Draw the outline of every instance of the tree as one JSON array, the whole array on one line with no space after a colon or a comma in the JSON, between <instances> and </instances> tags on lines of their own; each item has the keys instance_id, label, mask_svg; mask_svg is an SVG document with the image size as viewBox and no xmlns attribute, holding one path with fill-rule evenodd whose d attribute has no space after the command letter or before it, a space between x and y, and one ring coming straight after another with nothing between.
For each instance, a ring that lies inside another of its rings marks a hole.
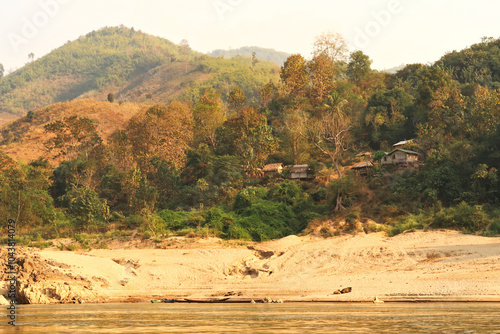
<instances>
[{"instance_id":1,"label":"tree","mask_svg":"<svg viewBox=\"0 0 500 334\"><path fill-rule=\"evenodd\" d=\"M313 48L313 55L317 56L321 54L324 54L329 57L330 60L335 63L347 60L346 59L347 45L344 39L340 34L329 31L316 37Z\"/></svg>"},{"instance_id":2,"label":"tree","mask_svg":"<svg viewBox=\"0 0 500 334\"><path fill-rule=\"evenodd\" d=\"M158 157L170 162L174 162L179 166L183 165L185 157L185 151L193 139L193 115L191 110L187 104L179 101L174 101L166 107L163 105L156 105L150 108L144 113L139 114L131 119L128 124L126 130L127 137L133 149L133 153L136 160L144 171L148 170L151 158Z\"/></svg>"},{"instance_id":3,"label":"tree","mask_svg":"<svg viewBox=\"0 0 500 334\"><path fill-rule=\"evenodd\" d=\"M0 63L0 79L2 79L4 75L5 71L3 64Z\"/></svg>"},{"instance_id":4,"label":"tree","mask_svg":"<svg viewBox=\"0 0 500 334\"><path fill-rule=\"evenodd\" d=\"M115 97L113 93L109 93L107 97L108 101L111 103L113 103L115 101Z\"/></svg>"},{"instance_id":5,"label":"tree","mask_svg":"<svg viewBox=\"0 0 500 334\"><path fill-rule=\"evenodd\" d=\"M367 55L365 55L362 51L358 50L350 53L350 60L348 64L346 73L350 80L354 82L359 85L359 83L363 80L370 74L371 70L370 66L372 62Z\"/></svg>"},{"instance_id":6,"label":"tree","mask_svg":"<svg viewBox=\"0 0 500 334\"><path fill-rule=\"evenodd\" d=\"M220 155L231 155L238 156L241 162L245 167L247 174L251 175L255 175L258 168L262 167L267 159L268 155L274 151L277 147L277 142L272 133L272 129L267 124L267 120L265 116L259 113L252 108L246 108L242 113L227 120L217 131L217 153Z\"/></svg>"},{"instance_id":7,"label":"tree","mask_svg":"<svg viewBox=\"0 0 500 334\"><path fill-rule=\"evenodd\" d=\"M44 125L45 132L53 135L53 137L44 143L48 151L55 155L53 157L65 156L70 160L74 159L79 152L84 152L88 153L90 149L101 143L101 139L92 120L87 118L80 118L76 116L72 116Z\"/></svg>"},{"instance_id":8,"label":"tree","mask_svg":"<svg viewBox=\"0 0 500 334\"><path fill-rule=\"evenodd\" d=\"M278 96L278 89L272 81L271 80L263 86L260 92L260 93L261 100L263 107L267 107L268 103L270 102Z\"/></svg>"},{"instance_id":9,"label":"tree","mask_svg":"<svg viewBox=\"0 0 500 334\"><path fill-rule=\"evenodd\" d=\"M247 98L243 90L238 86L234 86L234 87L230 92L228 97L228 101L231 109L233 109L238 112L243 108L247 100Z\"/></svg>"},{"instance_id":10,"label":"tree","mask_svg":"<svg viewBox=\"0 0 500 334\"><path fill-rule=\"evenodd\" d=\"M307 113L301 108L287 110L284 116L283 123L286 130L283 136L282 142L287 152L291 157L294 164L301 164L309 158L309 147L308 142L304 135L308 119Z\"/></svg>"},{"instance_id":11,"label":"tree","mask_svg":"<svg viewBox=\"0 0 500 334\"><path fill-rule=\"evenodd\" d=\"M252 52L252 67L255 67L256 65L259 61L256 56L256 52L254 52L256 51Z\"/></svg>"},{"instance_id":12,"label":"tree","mask_svg":"<svg viewBox=\"0 0 500 334\"><path fill-rule=\"evenodd\" d=\"M226 112L223 107L223 103L220 97L220 92L213 89L207 89L200 98L197 104L193 107L194 127L195 134L194 138L197 143L206 143L211 146L212 149L215 150L216 140L216 129L223 124L226 119Z\"/></svg>"},{"instance_id":13,"label":"tree","mask_svg":"<svg viewBox=\"0 0 500 334\"><path fill-rule=\"evenodd\" d=\"M32 52L28 54L28 58L32 61L33 61L35 56L34 53L33 54Z\"/></svg>"},{"instance_id":14,"label":"tree","mask_svg":"<svg viewBox=\"0 0 500 334\"><path fill-rule=\"evenodd\" d=\"M310 72L311 80L312 85L309 91L309 95L312 103L315 104L322 103L325 98L332 90L334 86L334 79L337 71L334 63L332 63L328 55L324 53L319 54L314 56L310 62L308 67Z\"/></svg>"},{"instance_id":15,"label":"tree","mask_svg":"<svg viewBox=\"0 0 500 334\"><path fill-rule=\"evenodd\" d=\"M315 146L325 155L330 158L337 172L339 179L343 178L339 162L343 152L345 151L349 137L349 131L351 127L350 121L343 109L347 101L334 92L328 98L328 102L325 106L325 111L319 115L311 118L307 125L307 135ZM343 209L342 200L342 194L340 191L337 195L336 211Z\"/></svg>"},{"instance_id":16,"label":"tree","mask_svg":"<svg viewBox=\"0 0 500 334\"><path fill-rule=\"evenodd\" d=\"M186 39L182 39L180 42L179 47L180 45L181 53L185 56L187 56L189 53L191 49L189 43Z\"/></svg>"},{"instance_id":17,"label":"tree","mask_svg":"<svg viewBox=\"0 0 500 334\"><path fill-rule=\"evenodd\" d=\"M50 185L49 175L51 167L47 160L40 159L27 165L19 164L13 162L0 155L0 159L2 163L0 169L0 214L4 217L11 217L24 226L41 226L45 224L52 223L55 217L55 213L52 205L54 201L47 191Z\"/></svg>"},{"instance_id":18,"label":"tree","mask_svg":"<svg viewBox=\"0 0 500 334\"><path fill-rule=\"evenodd\" d=\"M294 54L289 57L281 68L281 75L280 73L281 80L285 87L286 95L293 97L300 97L304 96L306 92L306 88L309 81L307 70L307 63L304 57L299 54Z\"/></svg>"},{"instance_id":19,"label":"tree","mask_svg":"<svg viewBox=\"0 0 500 334\"><path fill-rule=\"evenodd\" d=\"M86 187L79 187L73 189L67 193L64 197L68 211L68 213L75 221L80 228L84 228L88 231L91 226L96 224L98 219L106 219L109 213L109 209L106 202L103 203L95 191Z\"/></svg>"},{"instance_id":20,"label":"tree","mask_svg":"<svg viewBox=\"0 0 500 334\"><path fill-rule=\"evenodd\" d=\"M405 125L407 118L405 115L406 110L413 105L413 97L401 88L397 87L390 90L378 90L369 98L367 106L362 116L364 133L369 136L368 140L372 142L373 146L379 148L381 141L397 142L403 137L412 135L414 129L405 129Z\"/></svg>"}]
</instances>

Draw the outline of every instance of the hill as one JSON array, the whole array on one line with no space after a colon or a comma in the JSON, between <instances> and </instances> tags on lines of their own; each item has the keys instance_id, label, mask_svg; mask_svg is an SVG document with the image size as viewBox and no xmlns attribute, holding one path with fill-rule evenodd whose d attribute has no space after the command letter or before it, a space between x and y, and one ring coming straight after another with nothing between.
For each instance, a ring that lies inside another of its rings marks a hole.
<instances>
[{"instance_id":1,"label":"hill","mask_svg":"<svg viewBox=\"0 0 500 334\"><path fill-rule=\"evenodd\" d=\"M38 158L46 151L44 144L49 138L44 129L44 125L54 121L73 116L86 117L92 119L100 136L105 141L116 130L123 128L126 122L133 116L147 107L136 103L126 103L120 104L116 103L102 102L89 99L83 99L67 102L54 104L35 111L30 117L23 117L3 127L0 132L0 146L2 151L13 159L29 162Z\"/></svg>"},{"instance_id":2,"label":"hill","mask_svg":"<svg viewBox=\"0 0 500 334\"><path fill-rule=\"evenodd\" d=\"M189 99L195 101L199 95L199 90L208 85L220 89L225 97L234 85L240 86L245 92L250 100L258 98L258 87L271 79L277 79L279 70L273 63L261 62L253 67L250 59L244 58L222 59L214 58L192 51L187 44L177 45L165 39L124 27L108 27L88 34L68 43L0 80L0 125L15 117L26 115L28 111L35 110L54 103L67 101L79 98L93 98L104 101L111 91L119 101L125 102L129 101L153 103L168 102L174 98Z\"/></svg>"},{"instance_id":3,"label":"hill","mask_svg":"<svg viewBox=\"0 0 500 334\"><path fill-rule=\"evenodd\" d=\"M481 42L460 51L453 51L443 56L436 64L436 65L449 70L453 72L454 79L463 84L476 83L488 86L494 89L500 89L500 38L496 39L490 38L483 38Z\"/></svg>"},{"instance_id":4,"label":"hill","mask_svg":"<svg viewBox=\"0 0 500 334\"><path fill-rule=\"evenodd\" d=\"M283 52L277 51L273 49L264 48L253 46L246 47L242 47L237 49L230 50L226 50L218 49L208 53L209 56L216 57L222 57L231 58L237 56L252 57L253 52L257 53L256 54L256 58L260 60L270 61L280 66L282 66L290 54Z\"/></svg>"}]
</instances>

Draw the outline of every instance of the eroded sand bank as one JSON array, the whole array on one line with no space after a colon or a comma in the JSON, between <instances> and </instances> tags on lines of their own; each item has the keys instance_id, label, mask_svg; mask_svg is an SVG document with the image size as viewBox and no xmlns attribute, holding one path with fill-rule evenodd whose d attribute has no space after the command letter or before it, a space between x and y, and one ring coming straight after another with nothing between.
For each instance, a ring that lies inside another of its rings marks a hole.
<instances>
[{"instance_id":1,"label":"eroded sand bank","mask_svg":"<svg viewBox=\"0 0 500 334\"><path fill-rule=\"evenodd\" d=\"M179 298L208 299L226 296L235 301L269 297L286 301L371 301L375 296L384 301L409 300L491 301L500 301L500 238L488 238L451 231L409 232L390 238L381 233L351 235L325 239L291 236L275 241L249 245L231 245L216 239L180 243L167 249L113 249L76 252L53 250L24 250L28 258L20 288L26 290L24 298L31 303L144 301L160 298ZM333 295L334 290L352 286L352 293Z\"/></svg>"}]
</instances>

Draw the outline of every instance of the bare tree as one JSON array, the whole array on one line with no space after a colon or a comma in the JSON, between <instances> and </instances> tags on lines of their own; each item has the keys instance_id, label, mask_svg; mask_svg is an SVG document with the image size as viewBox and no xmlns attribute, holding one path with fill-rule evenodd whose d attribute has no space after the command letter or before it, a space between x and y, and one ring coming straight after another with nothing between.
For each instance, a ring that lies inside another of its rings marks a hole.
<instances>
[{"instance_id":1,"label":"bare tree","mask_svg":"<svg viewBox=\"0 0 500 334\"><path fill-rule=\"evenodd\" d=\"M318 116L311 118L307 124L307 135L311 141L322 153L330 158L337 172L339 179L343 178L339 163L342 154L346 149L349 138L351 125L348 117L342 110L347 101L343 99L336 93L333 93L328 96L328 103L324 105L325 111ZM342 202L342 194L339 189L337 196L336 211L344 209Z\"/></svg>"},{"instance_id":2,"label":"bare tree","mask_svg":"<svg viewBox=\"0 0 500 334\"><path fill-rule=\"evenodd\" d=\"M326 54L331 60L333 62L345 61L347 58L347 52L348 50L347 45L343 37L339 33L335 33L331 31L328 31L316 37L314 44L313 51L313 55L316 56L323 54Z\"/></svg>"}]
</instances>

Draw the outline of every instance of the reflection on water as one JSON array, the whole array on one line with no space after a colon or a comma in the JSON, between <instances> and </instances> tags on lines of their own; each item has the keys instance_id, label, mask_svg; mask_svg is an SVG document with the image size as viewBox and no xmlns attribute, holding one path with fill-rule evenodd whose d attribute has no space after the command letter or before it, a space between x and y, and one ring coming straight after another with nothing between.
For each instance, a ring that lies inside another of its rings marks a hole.
<instances>
[{"instance_id":1,"label":"reflection on water","mask_svg":"<svg viewBox=\"0 0 500 334\"><path fill-rule=\"evenodd\" d=\"M437 303L415 304L406 303L366 304L342 304L312 303L278 304L142 304L60 305L27 305L19 307L17 316L15 329L7 325L7 319L4 312L1 319L0 332L34 333L233 333L390 333L500 333L500 303Z\"/></svg>"}]
</instances>

